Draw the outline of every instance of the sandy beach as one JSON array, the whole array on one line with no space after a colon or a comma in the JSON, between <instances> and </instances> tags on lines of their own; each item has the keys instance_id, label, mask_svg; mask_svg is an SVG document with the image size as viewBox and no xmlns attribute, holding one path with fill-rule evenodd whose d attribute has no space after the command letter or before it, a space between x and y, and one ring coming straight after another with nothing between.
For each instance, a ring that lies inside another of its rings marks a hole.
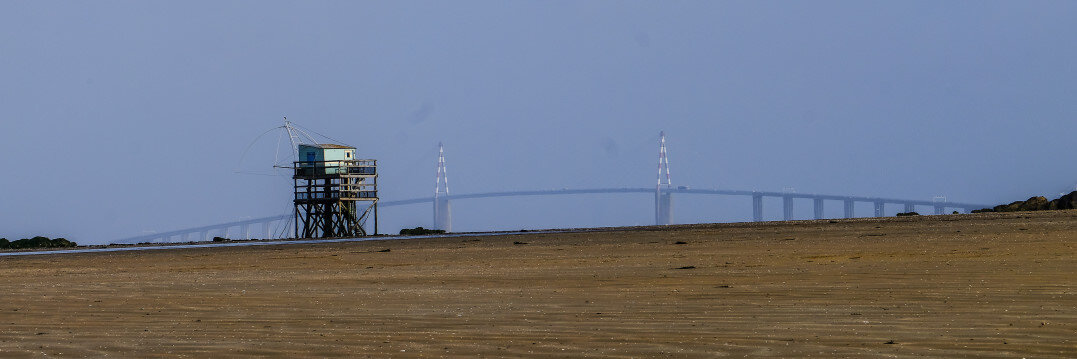
<instances>
[{"instance_id":1,"label":"sandy beach","mask_svg":"<svg viewBox=\"0 0 1077 359\"><path fill-rule=\"evenodd\" d=\"M816 357L1077 357L1077 210L1044 212L650 227L567 234L525 234L500 236L105 253L63 254L0 258L0 357L614 357L708 358L729 356Z\"/></svg>"}]
</instances>

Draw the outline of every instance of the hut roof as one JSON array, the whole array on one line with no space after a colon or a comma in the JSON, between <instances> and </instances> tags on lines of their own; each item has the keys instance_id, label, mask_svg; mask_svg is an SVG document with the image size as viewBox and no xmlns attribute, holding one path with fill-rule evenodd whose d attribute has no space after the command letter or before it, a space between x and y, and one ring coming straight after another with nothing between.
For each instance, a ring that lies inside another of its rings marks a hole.
<instances>
[{"instance_id":1,"label":"hut roof","mask_svg":"<svg viewBox=\"0 0 1077 359\"><path fill-rule=\"evenodd\" d=\"M355 149L354 147L342 145L334 144L302 144L302 146L306 146L324 149Z\"/></svg>"}]
</instances>

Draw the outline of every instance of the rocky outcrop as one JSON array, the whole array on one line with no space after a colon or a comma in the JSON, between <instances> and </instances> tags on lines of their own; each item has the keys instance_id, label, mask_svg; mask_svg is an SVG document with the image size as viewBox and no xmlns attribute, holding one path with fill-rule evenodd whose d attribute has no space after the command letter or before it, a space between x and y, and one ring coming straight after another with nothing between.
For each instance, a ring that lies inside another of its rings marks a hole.
<instances>
[{"instance_id":1,"label":"rocky outcrop","mask_svg":"<svg viewBox=\"0 0 1077 359\"><path fill-rule=\"evenodd\" d=\"M10 241L5 238L0 238L0 249L18 249L41 248L52 248L75 247L77 244L66 239L60 238L51 239L46 237L38 236L28 239L21 239L14 241Z\"/></svg>"},{"instance_id":2,"label":"rocky outcrop","mask_svg":"<svg viewBox=\"0 0 1077 359\"><path fill-rule=\"evenodd\" d=\"M1077 208L1077 191L1074 191L1059 198L1051 202L1051 205L1055 207L1049 209L1073 209Z\"/></svg>"},{"instance_id":3,"label":"rocky outcrop","mask_svg":"<svg viewBox=\"0 0 1077 359\"><path fill-rule=\"evenodd\" d=\"M1068 194L1061 196L1060 198L1048 201L1045 197L1041 196L1032 197L1024 201L1017 201L1007 204L999 205L992 208L986 208L972 211L972 213L997 212L1035 211L1042 210L1054 210L1073 209L1077 208L1077 190Z\"/></svg>"}]
</instances>

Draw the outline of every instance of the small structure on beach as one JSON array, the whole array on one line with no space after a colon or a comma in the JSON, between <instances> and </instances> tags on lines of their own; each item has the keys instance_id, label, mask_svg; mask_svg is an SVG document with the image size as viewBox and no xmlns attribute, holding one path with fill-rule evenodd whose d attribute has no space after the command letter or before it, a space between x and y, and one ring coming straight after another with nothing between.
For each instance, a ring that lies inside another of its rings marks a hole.
<instances>
[{"instance_id":1,"label":"small structure on beach","mask_svg":"<svg viewBox=\"0 0 1077 359\"><path fill-rule=\"evenodd\" d=\"M377 234L377 204L378 200L377 185L377 161L373 159L356 159L356 147L338 144L315 144L301 143L296 145L296 159L293 163L295 234L297 238L363 237L369 233L364 225L369 219L373 219L373 234Z\"/></svg>"}]
</instances>

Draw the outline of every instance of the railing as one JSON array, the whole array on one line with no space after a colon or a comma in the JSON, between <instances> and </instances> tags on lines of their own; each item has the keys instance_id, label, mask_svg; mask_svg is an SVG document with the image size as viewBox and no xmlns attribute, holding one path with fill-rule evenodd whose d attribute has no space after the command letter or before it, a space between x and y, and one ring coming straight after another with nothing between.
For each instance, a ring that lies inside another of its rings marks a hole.
<instances>
[{"instance_id":1,"label":"railing","mask_svg":"<svg viewBox=\"0 0 1077 359\"><path fill-rule=\"evenodd\" d=\"M369 159L365 160L345 160L323 161L294 161L294 177L305 177L331 175L376 175L376 160Z\"/></svg>"},{"instance_id":2,"label":"railing","mask_svg":"<svg viewBox=\"0 0 1077 359\"><path fill-rule=\"evenodd\" d=\"M295 191L295 199L298 200L321 199L344 199L377 198L377 191L365 190L367 191L355 190L339 190L341 191L318 192Z\"/></svg>"}]
</instances>

